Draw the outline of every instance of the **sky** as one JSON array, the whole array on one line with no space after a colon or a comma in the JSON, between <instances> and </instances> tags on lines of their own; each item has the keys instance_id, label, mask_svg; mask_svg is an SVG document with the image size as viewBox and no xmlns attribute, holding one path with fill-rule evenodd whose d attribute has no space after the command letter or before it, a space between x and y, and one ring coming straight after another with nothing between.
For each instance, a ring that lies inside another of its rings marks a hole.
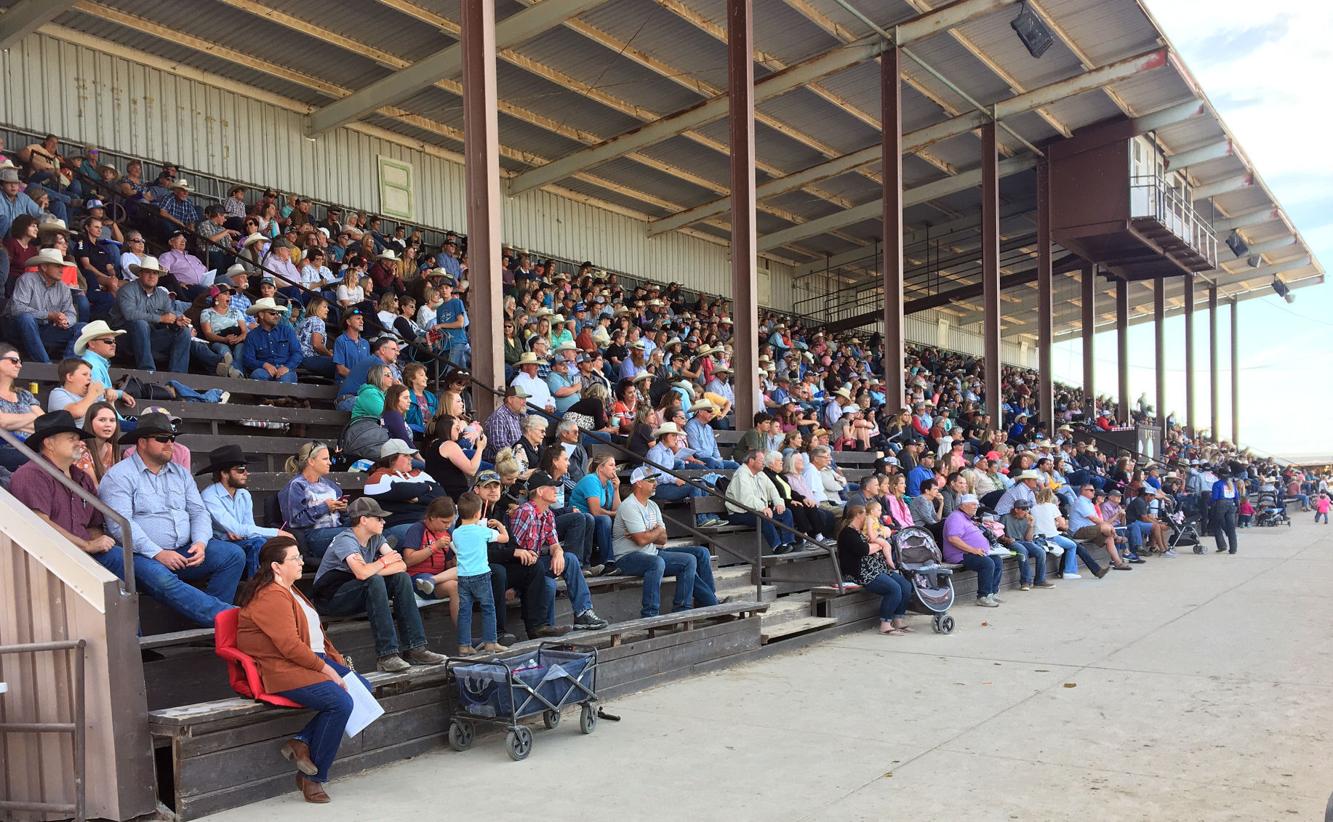
<instances>
[{"instance_id":1,"label":"sky","mask_svg":"<svg viewBox=\"0 0 1333 822\"><path fill-rule=\"evenodd\" d=\"M1160 25L1257 170L1325 269L1333 271L1333 162L1330 158L1333 112L1327 101L1333 70L1333 3L1321 0L1159 0L1141 0ZM1333 352L1333 283L1297 289L1292 305L1273 294L1239 304L1240 443L1258 453L1289 457L1333 455L1333 434L1315 423L1333 417L1333 381L1329 362ZM1155 397L1153 324L1131 327L1129 337L1131 395ZM1175 317L1166 321L1167 409L1184 420L1184 320ZM1204 428L1209 424L1207 311L1202 309L1195 318L1196 414ZM1223 438L1231 439L1229 310L1219 308L1220 421ZM1096 388L1100 394L1116 395L1116 353L1114 332L1098 334L1095 340ZM1053 355L1057 380L1081 383L1081 341L1057 344Z\"/></svg>"}]
</instances>

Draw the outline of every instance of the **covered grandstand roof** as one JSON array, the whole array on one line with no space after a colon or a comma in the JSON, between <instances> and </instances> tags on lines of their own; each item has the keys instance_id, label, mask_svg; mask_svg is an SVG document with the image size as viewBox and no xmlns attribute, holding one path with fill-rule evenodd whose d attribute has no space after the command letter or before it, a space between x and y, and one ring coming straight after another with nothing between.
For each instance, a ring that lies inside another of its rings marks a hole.
<instances>
[{"instance_id":1,"label":"covered grandstand roof","mask_svg":"<svg viewBox=\"0 0 1333 822\"><path fill-rule=\"evenodd\" d=\"M1142 4L1133 0L1028 0L1027 5L1049 27L1055 42L1039 60L1029 54L1009 26L1020 5L1014 0L845 0L908 47L916 59L904 59L903 143L917 146L903 161L907 229L936 237L935 252L959 257L958 268L940 270L938 280L952 287L978 281L980 267L965 259L978 242L980 140L974 128L987 118L967 98L1001 118L1002 199L1006 273L1021 271L1034 258L1035 147L1101 121L1166 114L1155 134L1175 167L1186 166L1202 212L1219 226L1219 265L1199 285L1217 282L1223 299L1265 296L1274 273L1295 288L1322 282L1322 267ZM496 0L501 161L512 194L547 185L643 216L648 232L683 230L728 239L725 2L717 0ZM11 34L6 25L45 25L50 33L73 32L190 66L309 106L311 135L356 118L423 143L461 152L463 135L457 0L191 0L0 0L0 43ZM826 272L844 283L874 278L876 244L880 237L880 72L875 58L886 42L839 0L764 0L754 5L759 249L797 265L799 276ZM1005 335L1036 334L1023 318L1036 310L1035 282L1005 291ZM1081 317L1075 284L1057 280L1055 330L1059 336L1077 330ZM960 326L980 321L980 297L942 306ZM1151 286L1134 282L1129 303L1140 318L1151 318ZM1235 258L1220 240L1236 227L1259 265ZM1168 280L1168 311L1181 310L1181 279ZM1098 324L1113 321L1112 285L1107 282Z\"/></svg>"}]
</instances>

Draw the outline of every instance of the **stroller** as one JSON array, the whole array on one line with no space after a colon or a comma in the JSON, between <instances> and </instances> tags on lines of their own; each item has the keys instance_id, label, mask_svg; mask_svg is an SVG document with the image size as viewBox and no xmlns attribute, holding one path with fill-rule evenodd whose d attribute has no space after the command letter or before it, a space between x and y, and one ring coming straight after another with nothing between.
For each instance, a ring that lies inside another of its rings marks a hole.
<instances>
[{"instance_id":1,"label":"stroller","mask_svg":"<svg viewBox=\"0 0 1333 822\"><path fill-rule=\"evenodd\" d=\"M954 591L952 583L952 570L943 566L941 552L929 531L925 527L911 526L898 530L891 539L895 565L911 581L915 595L913 611L933 615L932 629L937 633L948 634L954 629L954 620L947 612L954 602Z\"/></svg>"},{"instance_id":2,"label":"stroller","mask_svg":"<svg viewBox=\"0 0 1333 822\"><path fill-rule=\"evenodd\" d=\"M1290 527L1292 523L1291 519L1287 512L1285 503L1276 494L1269 492L1264 492L1259 495L1254 522L1257 527L1275 527L1284 523Z\"/></svg>"},{"instance_id":3,"label":"stroller","mask_svg":"<svg viewBox=\"0 0 1333 822\"><path fill-rule=\"evenodd\" d=\"M1202 549L1199 526L1193 517L1188 514L1183 505L1177 504L1175 500L1166 497L1163 501L1160 520L1166 524L1170 533L1168 540L1168 549L1174 549L1180 547L1193 547L1195 553L1202 553Z\"/></svg>"}]
</instances>

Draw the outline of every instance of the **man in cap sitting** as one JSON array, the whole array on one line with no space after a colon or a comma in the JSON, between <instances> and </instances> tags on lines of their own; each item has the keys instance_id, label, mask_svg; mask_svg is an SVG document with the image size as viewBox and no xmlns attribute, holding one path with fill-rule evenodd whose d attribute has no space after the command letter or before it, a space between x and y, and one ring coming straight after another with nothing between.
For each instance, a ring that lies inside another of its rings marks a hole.
<instances>
[{"instance_id":1,"label":"man in cap sitting","mask_svg":"<svg viewBox=\"0 0 1333 822\"><path fill-rule=\"evenodd\" d=\"M71 288L62 281L65 262L59 250L46 247L29 259L28 264L37 266L37 271L24 274L19 278L5 312L8 318L7 327L9 338L15 342L26 359L36 362L50 362L49 353L68 357L84 325L78 321Z\"/></svg>"},{"instance_id":2,"label":"man in cap sitting","mask_svg":"<svg viewBox=\"0 0 1333 822\"><path fill-rule=\"evenodd\" d=\"M193 473L211 475L214 481L201 492L201 498L212 521L214 538L238 544L246 553L246 577L253 576L257 571L260 551L267 540L276 536L292 536L281 529L261 527L255 523L252 497L247 489L249 473L241 446L230 444L211 450L207 466Z\"/></svg>"},{"instance_id":3,"label":"man in cap sitting","mask_svg":"<svg viewBox=\"0 0 1333 822\"><path fill-rule=\"evenodd\" d=\"M1007 546L1016 552L1020 573L1020 589L1026 591L1034 586L1038 588L1054 588L1054 584L1046 580L1046 547L1035 541L1035 524L1031 514L1032 504L1023 499L1015 500L1009 512L1000 517L1007 539L1012 540L1012 544ZM1029 568L1027 560L1030 556L1033 561L1033 569Z\"/></svg>"},{"instance_id":4,"label":"man in cap sitting","mask_svg":"<svg viewBox=\"0 0 1333 822\"><path fill-rule=\"evenodd\" d=\"M188 372L192 333L190 320L178 312L176 302L158 282L163 270L156 257L146 256L140 264L129 266L136 282L118 289L112 312L112 325L128 332L127 341L136 361L135 367L142 370L157 371L157 357L165 360L166 370L173 372Z\"/></svg>"},{"instance_id":5,"label":"man in cap sitting","mask_svg":"<svg viewBox=\"0 0 1333 822\"><path fill-rule=\"evenodd\" d=\"M990 554L990 543L974 520L979 506L979 500L974 494L962 494L957 507L946 519L943 526L942 556L946 562L962 564L964 568L974 571L977 575L977 587L976 604L982 607L997 607L1000 603L997 594L1002 573L1002 556Z\"/></svg>"},{"instance_id":6,"label":"man in cap sitting","mask_svg":"<svg viewBox=\"0 0 1333 822\"><path fill-rule=\"evenodd\" d=\"M618 569L623 575L643 577L641 617L657 616L660 609L661 583L664 576L676 577L672 611L678 611L717 604L710 554L706 548L695 546L665 548L668 537L661 511L651 498L657 481L657 471L646 466L640 466L631 473L632 495L622 501L616 512L612 529L613 546Z\"/></svg>"},{"instance_id":7,"label":"man in cap sitting","mask_svg":"<svg viewBox=\"0 0 1333 822\"><path fill-rule=\"evenodd\" d=\"M527 481L528 501L518 507L511 517L510 531L516 554L520 549L536 557L535 563L548 579L563 578L575 617L574 629L593 630L604 628L608 623L593 612L591 597L581 572L578 559L571 552L566 552L557 537L555 517L550 507L556 502L558 482L545 472L536 470ZM530 638L552 634L539 628L542 621L553 627L553 610L534 602L527 602L525 620ZM511 573L511 582L517 590L523 583L514 581Z\"/></svg>"},{"instance_id":8,"label":"man in cap sitting","mask_svg":"<svg viewBox=\"0 0 1333 822\"><path fill-rule=\"evenodd\" d=\"M130 522L131 534L124 534L114 520L106 522L107 530L122 547L132 548L136 576L142 588L200 626L211 626L216 614L231 607L245 564L245 552L236 544L212 538L213 527L194 480L187 470L173 461L174 430L166 414L146 412L139 417L137 429L121 437L120 445L136 444L136 452L112 466L102 478L98 491L102 501ZM111 558L103 563L120 575L124 568L112 567ZM189 584L195 580L206 583L202 591Z\"/></svg>"},{"instance_id":9,"label":"man in cap sitting","mask_svg":"<svg viewBox=\"0 0 1333 822\"><path fill-rule=\"evenodd\" d=\"M296 371L303 358L303 351L295 331L290 324L280 322L288 310L286 306L279 305L271 298L266 297L256 301L246 312L251 316L258 316L259 326L248 333L242 347L242 369L251 379L289 383L297 383Z\"/></svg>"}]
</instances>

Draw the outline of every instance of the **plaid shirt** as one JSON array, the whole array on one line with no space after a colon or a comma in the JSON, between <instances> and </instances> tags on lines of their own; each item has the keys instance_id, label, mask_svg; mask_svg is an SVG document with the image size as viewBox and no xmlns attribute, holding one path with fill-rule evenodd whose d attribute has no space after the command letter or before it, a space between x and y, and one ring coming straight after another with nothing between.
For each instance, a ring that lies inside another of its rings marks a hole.
<instances>
[{"instance_id":1,"label":"plaid shirt","mask_svg":"<svg viewBox=\"0 0 1333 822\"><path fill-rule=\"evenodd\" d=\"M485 421L483 425L487 438L488 443L482 458L493 462L497 451L501 449L511 447L522 438L522 415L513 413L508 407L502 404Z\"/></svg>"},{"instance_id":2,"label":"plaid shirt","mask_svg":"<svg viewBox=\"0 0 1333 822\"><path fill-rule=\"evenodd\" d=\"M558 543L554 515L550 509L540 510L529 500L519 507L512 516L510 530L516 544L521 549L535 551L540 555L548 553L551 545Z\"/></svg>"},{"instance_id":3,"label":"plaid shirt","mask_svg":"<svg viewBox=\"0 0 1333 822\"><path fill-rule=\"evenodd\" d=\"M164 211L188 227L194 227L200 220L200 214L196 207L187 199L182 201L173 196L170 196L158 204Z\"/></svg>"}]
</instances>

